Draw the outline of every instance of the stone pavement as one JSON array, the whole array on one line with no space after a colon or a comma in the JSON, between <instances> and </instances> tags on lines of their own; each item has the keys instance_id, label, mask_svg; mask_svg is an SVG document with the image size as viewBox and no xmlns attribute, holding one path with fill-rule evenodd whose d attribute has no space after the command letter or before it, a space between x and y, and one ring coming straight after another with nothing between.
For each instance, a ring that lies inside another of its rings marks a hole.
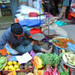
<instances>
[{"instance_id":1,"label":"stone pavement","mask_svg":"<svg viewBox=\"0 0 75 75\"><path fill-rule=\"evenodd\" d=\"M68 36L66 31L62 28L58 26L55 24L54 24L50 26L50 29L52 29L56 31L56 33L60 35L60 36L64 36L67 37Z\"/></svg>"},{"instance_id":2,"label":"stone pavement","mask_svg":"<svg viewBox=\"0 0 75 75\"><path fill-rule=\"evenodd\" d=\"M75 24L68 24L70 25L63 26L59 26L55 25L51 27L53 28L50 28L56 30L56 32L62 36L68 37L73 39L75 42Z\"/></svg>"},{"instance_id":3,"label":"stone pavement","mask_svg":"<svg viewBox=\"0 0 75 75\"><path fill-rule=\"evenodd\" d=\"M72 38L75 42L75 24L71 25L68 25L60 27L65 30L67 33L68 37Z\"/></svg>"}]
</instances>

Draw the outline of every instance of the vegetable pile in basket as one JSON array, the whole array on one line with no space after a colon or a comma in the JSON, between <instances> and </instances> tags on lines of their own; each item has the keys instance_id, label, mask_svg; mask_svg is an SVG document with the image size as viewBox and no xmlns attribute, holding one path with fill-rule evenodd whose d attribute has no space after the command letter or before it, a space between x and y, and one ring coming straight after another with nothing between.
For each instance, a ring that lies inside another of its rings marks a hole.
<instances>
[{"instance_id":1,"label":"vegetable pile in basket","mask_svg":"<svg viewBox=\"0 0 75 75\"><path fill-rule=\"evenodd\" d=\"M74 44L74 41L72 39L68 38L55 38L57 39L53 39L52 42L55 46L57 46L61 48L67 48L68 47L67 44L69 42L73 44Z\"/></svg>"},{"instance_id":2,"label":"vegetable pile in basket","mask_svg":"<svg viewBox=\"0 0 75 75\"><path fill-rule=\"evenodd\" d=\"M12 71L15 70L13 71L20 70L20 64L16 61L8 61L5 67L4 66L4 70L8 71Z\"/></svg>"},{"instance_id":3,"label":"vegetable pile in basket","mask_svg":"<svg viewBox=\"0 0 75 75\"><path fill-rule=\"evenodd\" d=\"M0 70L2 70L5 66L7 61L6 57L2 56L0 56Z\"/></svg>"}]
</instances>

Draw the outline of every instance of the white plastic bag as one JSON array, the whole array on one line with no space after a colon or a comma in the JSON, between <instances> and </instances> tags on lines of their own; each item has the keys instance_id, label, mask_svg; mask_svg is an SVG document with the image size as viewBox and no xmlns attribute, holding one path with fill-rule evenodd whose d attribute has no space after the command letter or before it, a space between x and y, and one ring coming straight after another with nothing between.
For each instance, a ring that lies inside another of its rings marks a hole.
<instances>
[{"instance_id":1,"label":"white plastic bag","mask_svg":"<svg viewBox=\"0 0 75 75\"><path fill-rule=\"evenodd\" d=\"M18 52L12 48L11 48L9 44L7 43L5 46L5 48L9 53L14 55L18 54Z\"/></svg>"}]
</instances>

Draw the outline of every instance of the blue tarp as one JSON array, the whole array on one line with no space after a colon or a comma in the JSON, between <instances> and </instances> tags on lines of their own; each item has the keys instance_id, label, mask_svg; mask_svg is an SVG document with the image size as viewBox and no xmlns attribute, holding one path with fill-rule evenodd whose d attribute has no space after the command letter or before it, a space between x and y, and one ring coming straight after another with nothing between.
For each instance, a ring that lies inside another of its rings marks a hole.
<instances>
[{"instance_id":1,"label":"blue tarp","mask_svg":"<svg viewBox=\"0 0 75 75\"><path fill-rule=\"evenodd\" d=\"M18 23L22 26L30 26L28 27L40 26L40 25L45 23L44 22L43 20L35 19L26 19L21 21Z\"/></svg>"}]
</instances>

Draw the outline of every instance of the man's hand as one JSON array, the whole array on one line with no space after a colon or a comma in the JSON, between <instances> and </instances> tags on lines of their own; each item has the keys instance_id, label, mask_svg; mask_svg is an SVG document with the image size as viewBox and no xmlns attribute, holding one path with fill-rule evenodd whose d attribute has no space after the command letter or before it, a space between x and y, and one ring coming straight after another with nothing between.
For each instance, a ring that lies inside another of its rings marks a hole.
<instances>
[{"instance_id":1,"label":"man's hand","mask_svg":"<svg viewBox=\"0 0 75 75\"><path fill-rule=\"evenodd\" d=\"M48 50L41 48L41 50L42 52L51 53L53 49L53 46L50 46L52 47Z\"/></svg>"},{"instance_id":2,"label":"man's hand","mask_svg":"<svg viewBox=\"0 0 75 75\"><path fill-rule=\"evenodd\" d=\"M48 51L50 54L52 52L53 48L53 47L52 45Z\"/></svg>"}]
</instances>

